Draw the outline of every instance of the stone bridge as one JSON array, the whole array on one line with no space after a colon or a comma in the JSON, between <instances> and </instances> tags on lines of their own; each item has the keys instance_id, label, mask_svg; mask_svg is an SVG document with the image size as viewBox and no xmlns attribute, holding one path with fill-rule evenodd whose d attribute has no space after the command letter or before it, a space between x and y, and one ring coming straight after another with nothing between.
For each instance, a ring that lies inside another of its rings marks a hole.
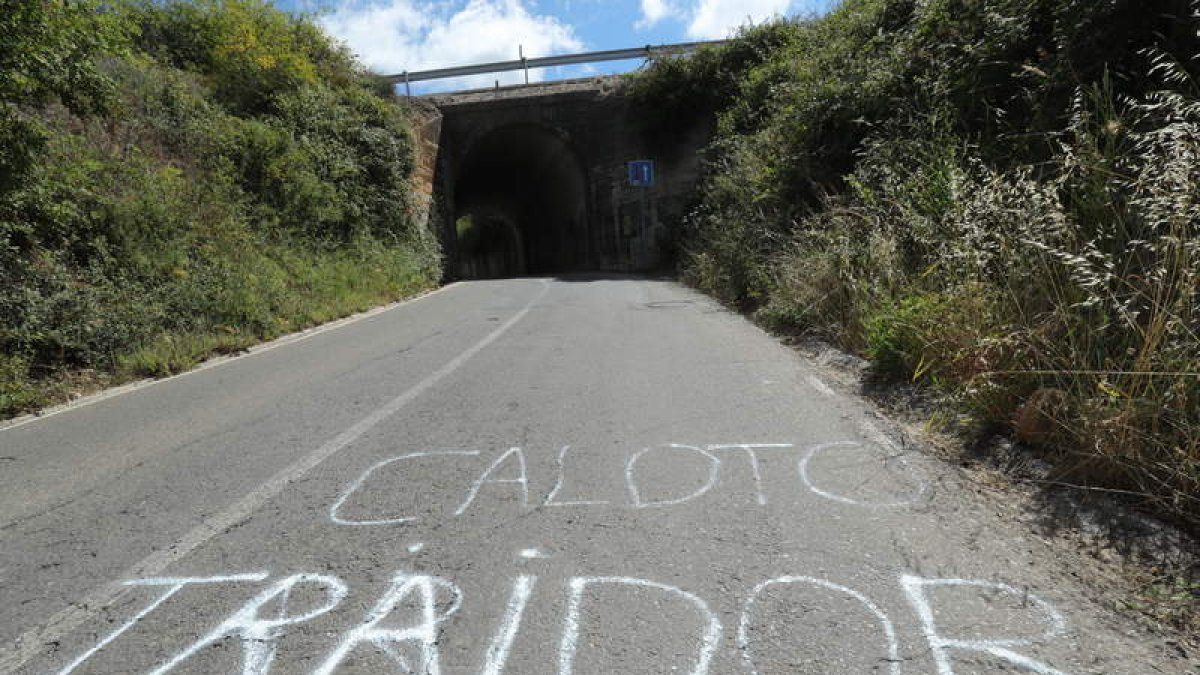
<instances>
[{"instance_id":1,"label":"stone bridge","mask_svg":"<svg viewBox=\"0 0 1200 675\"><path fill-rule=\"evenodd\" d=\"M668 223L682 216L699 171L698 151L707 143L712 130L704 126L658 131L617 76L496 89L412 99L420 117L419 181L433 203L431 214L446 256L447 277L477 278L589 271L651 271L665 263ZM628 163L643 160L654 161L654 183L647 187L631 183Z\"/></svg>"}]
</instances>

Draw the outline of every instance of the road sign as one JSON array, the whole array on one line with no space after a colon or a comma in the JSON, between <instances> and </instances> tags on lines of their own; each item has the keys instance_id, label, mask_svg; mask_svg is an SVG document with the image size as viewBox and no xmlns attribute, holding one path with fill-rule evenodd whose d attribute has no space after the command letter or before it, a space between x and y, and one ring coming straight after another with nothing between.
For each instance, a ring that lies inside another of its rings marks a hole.
<instances>
[{"instance_id":1,"label":"road sign","mask_svg":"<svg viewBox=\"0 0 1200 675\"><path fill-rule=\"evenodd\" d=\"M655 169L653 160L636 160L628 162L628 177L629 185L635 187L651 187L654 185L655 173Z\"/></svg>"}]
</instances>

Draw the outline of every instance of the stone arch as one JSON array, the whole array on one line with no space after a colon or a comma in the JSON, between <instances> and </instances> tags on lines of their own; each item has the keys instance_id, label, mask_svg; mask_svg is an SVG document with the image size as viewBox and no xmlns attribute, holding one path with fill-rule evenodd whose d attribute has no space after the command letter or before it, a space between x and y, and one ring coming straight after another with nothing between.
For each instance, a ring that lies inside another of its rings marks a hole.
<instances>
[{"instance_id":1,"label":"stone arch","mask_svg":"<svg viewBox=\"0 0 1200 675\"><path fill-rule=\"evenodd\" d=\"M590 258L587 215L588 183L585 165L572 143L560 131L540 123L512 123L485 130L467 145L457 162L450 193L458 276L469 278L550 274L586 269Z\"/></svg>"}]
</instances>

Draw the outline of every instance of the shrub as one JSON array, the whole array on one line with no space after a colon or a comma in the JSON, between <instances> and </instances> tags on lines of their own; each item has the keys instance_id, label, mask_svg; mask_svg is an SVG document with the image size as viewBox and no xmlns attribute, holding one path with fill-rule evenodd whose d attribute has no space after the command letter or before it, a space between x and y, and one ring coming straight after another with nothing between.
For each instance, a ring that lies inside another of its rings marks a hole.
<instances>
[{"instance_id":1,"label":"shrub","mask_svg":"<svg viewBox=\"0 0 1200 675\"><path fill-rule=\"evenodd\" d=\"M22 411L30 408L40 402L39 392L30 382L28 361L23 357L5 354L0 354L0 409L11 411Z\"/></svg>"},{"instance_id":2,"label":"shrub","mask_svg":"<svg viewBox=\"0 0 1200 675\"><path fill-rule=\"evenodd\" d=\"M67 382L166 374L188 368L200 359L409 294L437 281L441 273L436 238L415 216L408 190L415 160L404 109L310 21L289 16L257 0L85 3L38 2L0 17L0 29L21 36L20 51L0 45L0 63L18 68L0 71L0 130L25 130L33 140L0 136L0 268L0 413L10 414L65 395Z\"/></svg>"},{"instance_id":3,"label":"shrub","mask_svg":"<svg viewBox=\"0 0 1200 675\"><path fill-rule=\"evenodd\" d=\"M1135 492L1166 513L1200 525L1200 316L1197 312L1200 226L1200 4L1189 0L1082 2L1071 0L846 0L826 18L758 28L692 62L659 63L638 80L645 100L675 107L674 92L704 92L717 124L696 206L679 231L682 278L781 331L816 333L871 356L877 374L930 385L972 429L1016 426L1022 438L1056 461L1063 479ZM740 61L729 56L749 51L754 58Z\"/></svg>"},{"instance_id":4,"label":"shrub","mask_svg":"<svg viewBox=\"0 0 1200 675\"><path fill-rule=\"evenodd\" d=\"M139 47L173 66L202 73L208 77L219 100L236 112L254 114L271 111L276 96L324 81L343 86L355 81L360 71L347 51L327 38L309 21L293 19L264 0L212 0L155 2L151 0L131 0L123 10L140 29Z\"/></svg>"},{"instance_id":5,"label":"shrub","mask_svg":"<svg viewBox=\"0 0 1200 675\"><path fill-rule=\"evenodd\" d=\"M59 101L73 111L83 113L103 110L111 94L111 84L100 72L97 61L101 55L120 52L128 35L128 25L112 14L98 11L98 0L64 3L51 0L0 0L0 196L19 187L33 164L44 139L42 126L35 117L25 114L20 107Z\"/></svg>"}]
</instances>

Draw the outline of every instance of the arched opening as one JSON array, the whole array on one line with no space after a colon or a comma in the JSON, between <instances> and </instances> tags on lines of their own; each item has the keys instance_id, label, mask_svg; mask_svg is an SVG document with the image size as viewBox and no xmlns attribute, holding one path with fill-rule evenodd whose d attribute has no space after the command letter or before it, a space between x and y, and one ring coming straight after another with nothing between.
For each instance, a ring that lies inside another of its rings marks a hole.
<instances>
[{"instance_id":1,"label":"arched opening","mask_svg":"<svg viewBox=\"0 0 1200 675\"><path fill-rule=\"evenodd\" d=\"M584 170L574 150L553 131L536 125L515 125L494 130L473 145L461 165L453 188L459 274L463 278L482 278L577 271L586 266L589 257L586 217L586 186Z\"/></svg>"},{"instance_id":2,"label":"arched opening","mask_svg":"<svg viewBox=\"0 0 1200 675\"><path fill-rule=\"evenodd\" d=\"M463 278L476 279L499 278L524 273L527 268L523 238L517 224L501 213L491 213L480 209L458 218L455 224L459 257L459 275Z\"/></svg>"}]
</instances>

